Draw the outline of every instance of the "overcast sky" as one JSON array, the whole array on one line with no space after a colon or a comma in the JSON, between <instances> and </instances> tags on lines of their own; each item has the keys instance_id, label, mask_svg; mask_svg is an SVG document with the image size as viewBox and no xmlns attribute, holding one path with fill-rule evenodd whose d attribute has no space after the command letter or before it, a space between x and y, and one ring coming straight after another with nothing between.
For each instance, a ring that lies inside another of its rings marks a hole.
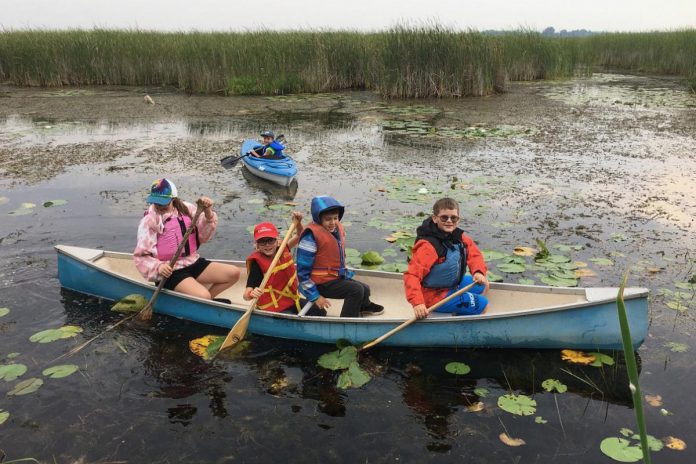
<instances>
[{"instance_id":1,"label":"overcast sky","mask_svg":"<svg viewBox=\"0 0 696 464\"><path fill-rule=\"evenodd\" d=\"M261 27L280 29L346 29L367 31L385 29L398 24L422 24L433 22L455 29L515 29L524 28L540 30L552 25L556 30L588 29L595 31L639 31L696 28L696 0L417 0L260 0L35 0L0 0L0 28L7 29L45 28L52 29L81 28L132 28L162 30L206 30L237 31Z\"/></svg>"}]
</instances>

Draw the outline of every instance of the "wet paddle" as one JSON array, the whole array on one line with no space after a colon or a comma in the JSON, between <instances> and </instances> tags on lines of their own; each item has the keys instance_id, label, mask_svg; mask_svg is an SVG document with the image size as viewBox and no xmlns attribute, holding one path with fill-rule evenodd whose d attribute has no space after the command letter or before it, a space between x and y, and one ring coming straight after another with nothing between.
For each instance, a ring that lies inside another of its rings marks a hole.
<instances>
[{"instance_id":1,"label":"wet paddle","mask_svg":"<svg viewBox=\"0 0 696 464\"><path fill-rule=\"evenodd\" d=\"M241 159L245 157L250 156L250 153L247 153L243 155L231 155L224 157L220 159L220 164L226 169L231 169L236 166ZM279 141L284 139L284 135L280 134L274 141Z\"/></svg>"},{"instance_id":2,"label":"wet paddle","mask_svg":"<svg viewBox=\"0 0 696 464\"><path fill-rule=\"evenodd\" d=\"M231 329L221 346L219 352L229 348L237 344L243 339L247 329L251 315L257 304L258 298L254 298L246 312L240 318ZM264 289L283 251L286 247L290 237L295 228L296 222L292 221L290 226L269 267L264 276L259 288Z\"/></svg>"},{"instance_id":3,"label":"wet paddle","mask_svg":"<svg viewBox=\"0 0 696 464\"><path fill-rule=\"evenodd\" d=\"M362 346L359 350L365 350L379 343L405 328L418 320L418 318L414 316L390 331L370 342ZM472 282L472 283L456 291L442 300L428 308L426 311L429 314L436 309L446 303L471 289L477 282Z\"/></svg>"},{"instance_id":4,"label":"wet paddle","mask_svg":"<svg viewBox=\"0 0 696 464\"><path fill-rule=\"evenodd\" d=\"M173 268L188 240L188 239L205 208L199 199L197 202L197 208L193 218L191 224L187 229L176 251L168 264ZM154 303L167 279L166 277L159 281L159 283L152 297L142 310L137 315L138 319L143 320L149 320L152 316L152 311Z\"/></svg>"}]
</instances>

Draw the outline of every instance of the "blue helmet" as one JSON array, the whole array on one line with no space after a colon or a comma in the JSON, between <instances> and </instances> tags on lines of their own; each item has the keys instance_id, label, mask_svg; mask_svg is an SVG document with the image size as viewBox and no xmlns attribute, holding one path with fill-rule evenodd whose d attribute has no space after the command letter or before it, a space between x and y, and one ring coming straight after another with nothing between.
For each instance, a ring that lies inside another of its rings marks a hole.
<instances>
[{"instance_id":1,"label":"blue helmet","mask_svg":"<svg viewBox=\"0 0 696 464\"><path fill-rule=\"evenodd\" d=\"M339 220L343 217L345 209L343 205L332 197L328 196L317 196L312 199L311 204L311 210L312 218L316 224L320 224L321 220L320 218L321 214L330 210L338 210Z\"/></svg>"}]
</instances>

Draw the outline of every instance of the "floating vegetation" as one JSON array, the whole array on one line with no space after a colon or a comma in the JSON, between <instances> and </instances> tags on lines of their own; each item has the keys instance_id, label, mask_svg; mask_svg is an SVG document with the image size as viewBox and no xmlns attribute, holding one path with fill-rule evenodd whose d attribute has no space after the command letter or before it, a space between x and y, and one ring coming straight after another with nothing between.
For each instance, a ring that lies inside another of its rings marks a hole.
<instances>
[{"instance_id":1,"label":"floating vegetation","mask_svg":"<svg viewBox=\"0 0 696 464\"><path fill-rule=\"evenodd\" d=\"M50 329L38 332L30 337L29 340L33 342L43 343L47 343L62 339L72 338L83 331L83 329L76 326L68 325L57 329Z\"/></svg>"},{"instance_id":2,"label":"floating vegetation","mask_svg":"<svg viewBox=\"0 0 696 464\"><path fill-rule=\"evenodd\" d=\"M474 394L479 397L482 398L487 397L490 393L490 392L487 388L483 387L478 387L474 389Z\"/></svg>"},{"instance_id":3,"label":"floating vegetation","mask_svg":"<svg viewBox=\"0 0 696 464\"><path fill-rule=\"evenodd\" d=\"M533 135L537 133L535 129L510 126L503 126L488 128L476 126L472 126L464 128L450 127L436 127L428 122L416 119L404 119L402 120L387 120L382 122L382 129L390 133L414 137L440 138L455 139L468 139L492 137L500 137L523 136Z\"/></svg>"},{"instance_id":4,"label":"floating vegetation","mask_svg":"<svg viewBox=\"0 0 696 464\"><path fill-rule=\"evenodd\" d=\"M588 365L596 361L595 356L589 355L581 351L572 350L568 349L561 350L561 359L575 364Z\"/></svg>"},{"instance_id":5,"label":"floating vegetation","mask_svg":"<svg viewBox=\"0 0 696 464\"><path fill-rule=\"evenodd\" d=\"M54 379L67 377L75 372L79 369L79 366L72 364L67 364L65 365L61 365L53 366L42 371L43 375Z\"/></svg>"},{"instance_id":6,"label":"floating vegetation","mask_svg":"<svg viewBox=\"0 0 696 464\"><path fill-rule=\"evenodd\" d=\"M506 394L499 397L497 403L500 408L512 414L526 416L535 414L537 404L535 400L525 395Z\"/></svg>"},{"instance_id":7,"label":"floating vegetation","mask_svg":"<svg viewBox=\"0 0 696 464\"><path fill-rule=\"evenodd\" d=\"M511 438L508 434L503 432L504 433L500 433L499 437L500 441L508 446L515 447L521 446L526 444L525 440L524 440L520 438Z\"/></svg>"},{"instance_id":8,"label":"floating vegetation","mask_svg":"<svg viewBox=\"0 0 696 464\"><path fill-rule=\"evenodd\" d=\"M7 383L15 380L19 377L26 373L27 369L27 365L17 363L17 364L0 365L0 379L4 379Z\"/></svg>"},{"instance_id":9,"label":"floating vegetation","mask_svg":"<svg viewBox=\"0 0 696 464\"><path fill-rule=\"evenodd\" d=\"M10 309L6 307L0 307L0 317L2 317L10 313Z\"/></svg>"},{"instance_id":10,"label":"floating vegetation","mask_svg":"<svg viewBox=\"0 0 696 464\"><path fill-rule=\"evenodd\" d=\"M3 205L9 202L9 198L4 196L0 196L0 205Z\"/></svg>"},{"instance_id":11,"label":"floating vegetation","mask_svg":"<svg viewBox=\"0 0 696 464\"><path fill-rule=\"evenodd\" d=\"M406 116L419 115L433 115L438 114L442 112L440 109L428 106L422 105L411 105L409 106L393 106L383 109L384 112L402 115Z\"/></svg>"},{"instance_id":12,"label":"floating vegetation","mask_svg":"<svg viewBox=\"0 0 696 464\"><path fill-rule=\"evenodd\" d=\"M658 394L659 395L645 395L646 402L650 405L654 407L658 407L663 405L662 397Z\"/></svg>"},{"instance_id":13,"label":"floating vegetation","mask_svg":"<svg viewBox=\"0 0 696 464\"><path fill-rule=\"evenodd\" d=\"M537 416L534 421L538 424L545 424L549 422L541 416Z\"/></svg>"},{"instance_id":14,"label":"floating vegetation","mask_svg":"<svg viewBox=\"0 0 696 464\"><path fill-rule=\"evenodd\" d=\"M144 308L147 304L149 300L140 294L131 294L126 296L121 299L111 307L111 311L126 313L138 312Z\"/></svg>"},{"instance_id":15,"label":"floating vegetation","mask_svg":"<svg viewBox=\"0 0 696 464\"><path fill-rule=\"evenodd\" d=\"M683 353L689 351L689 346L685 344L676 342L668 342L663 345L671 350L670 351L678 353Z\"/></svg>"},{"instance_id":16,"label":"floating vegetation","mask_svg":"<svg viewBox=\"0 0 696 464\"><path fill-rule=\"evenodd\" d=\"M535 249L535 248L522 246L518 246L513 249L513 254L520 256L535 256L538 251L540 250Z\"/></svg>"},{"instance_id":17,"label":"floating vegetation","mask_svg":"<svg viewBox=\"0 0 696 464\"><path fill-rule=\"evenodd\" d=\"M600 450L607 456L619 462L637 462L643 458L643 452L636 442L632 443L626 439L618 437L610 437L604 439L600 444Z\"/></svg>"},{"instance_id":18,"label":"floating vegetation","mask_svg":"<svg viewBox=\"0 0 696 464\"><path fill-rule=\"evenodd\" d=\"M558 380L556 379L547 379L542 382L542 388L548 392L553 392L554 390L559 393L563 393L567 391L567 386Z\"/></svg>"},{"instance_id":19,"label":"floating vegetation","mask_svg":"<svg viewBox=\"0 0 696 464\"><path fill-rule=\"evenodd\" d=\"M67 201L58 199L59 200L53 200L45 201L43 204L44 208L45 207L61 206L67 204Z\"/></svg>"},{"instance_id":20,"label":"floating vegetation","mask_svg":"<svg viewBox=\"0 0 696 464\"><path fill-rule=\"evenodd\" d=\"M684 441L680 439L675 437L670 436L665 438L664 442L666 447L673 450L683 451L687 447L685 442Z\"/></svg>"},{"instance_id":21,"label":"floating vegetation","mask_svg":"<svg viewBox=\"0 0 696 464\"><path fill-rule=\"evenodd\" d=\"M450 362L445 366L445 370L450 373L457 375L463 375L468 374L471 370L470 366L464 363L458 362Z\"/></svg>"},{"instance_id":22,"label":"floating vegetation","mask_svg":"<svg viewBox=\"0 0 696 464\"><path fill-rule=\"evenodd\" d=\"M224 341L226 336L207 335L190 341L189 342L189 347L190 351L206 360L211 360L217 356ZM235 345L225 350L221 356L228 357L234 357L246 351L251 346L251 342L247 340L243 340Z\"/></svg>"},{"instance_id":23,"label":"floating vegetation","mask_svg":"<svg viewBox=\"0 0 696 464\"><path fill-rule=\"evenodd\" d=\"M337 387L342 389L353 388L359 388L368 382L371 378L369 373L362 369L358 363L357 358L358 351L356 346L350 345L346 345L347 341L340 340L336 342L339 350L323 354L316 362L322 367L335 371L342 370L337 381Z\"/></svg>"},{"instance_id":24,"label":"floating vegetation","mask_svg":"<svg viewBox=\"0 0 696 464\"><path fill-rule=\"evenodd\" d=\"M4 423L10 416L10 413L0 408L0 425Z\"/></svg>"},{"instance_id":25,"label":"floating vegetation","mask_svg":"<svg viewBox=\"0 0 696 464\"><path fill-rule=\"evenodd\" d=\"M384 264L379 268L383 271L390 272L403 273L408 269L408 265L409 264L400 262L398 263L390 263Z\"/></svg>"},{"instance_id":26,"label":"floating vegetation","mask_svg":"<svg viewBox=\"0 0 696 464\"><path fill-rule=\"evenodd\" d=\"M43 384L43 380L36 378L30 378L16 384L12 390L7 393L7 395L14 396L20 396L32 393L38 390Z\"/></svg>"},{"instance_id":27,"label":"floating vegetation","mask_svg":"<svg viewBox=\"0 0 696 464\"><path fill-rule=\"evenodd\" d=\"M368 251L363 253L361 257L361 263L367 265L378 265L384 263L384 259L378 252L374 251Z\"/></svg>"},{"instance_id":28,"label":"floating vegetation","mask_svg":"<svg viewBox=\"0 0 696 464\"><path fill-rule=\"evenodd\" d=\"M590 258L590 261L600 266L613 266L614 262L611 260L607 258Z\"/></svg>"},{"instance_id":29,"label":"floating vegetation","mask_svg":"<svg viewBox=\"0 0 696 464\"><path fill-rule=\"evenodd\" d=\"M34 212L34 209L36 205L33 203L22 203L20 207L7 213L8 215L12 215L21 216L30 214Z\"/></svg>"},{"instance_id":30,"label":"floating vegetation","mask_svg":"<svg viewBox=\"0 0 696 464\"><path fill-rule=\"evenodd\" d=\"M595 361L591 362L589 365L595 367L600 367L603 365L614 365L614 359L610 356L602 353L596 352L591 352L587 355L595 357Z\"/></svg>"}]
</instances>

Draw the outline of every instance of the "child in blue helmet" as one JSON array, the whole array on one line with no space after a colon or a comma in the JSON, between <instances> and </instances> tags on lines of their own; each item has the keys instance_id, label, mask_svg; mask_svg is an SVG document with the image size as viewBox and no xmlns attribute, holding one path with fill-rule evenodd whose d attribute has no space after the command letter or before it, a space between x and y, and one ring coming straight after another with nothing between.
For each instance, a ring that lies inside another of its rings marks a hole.
<instances>
[{"instance_id":1,"label":"child in blue helmet","mask_svg":"<svg viewBox=\"0 0 696 464\"><path fill-rule=\"evenodd\" d=\"M354 273L347 269L345 262L345 231L341 222L345 209L337 200L328 196L313 197L311 204L311 212L313 221L306 226L302 233L298 247L296 263L301 293L320 310L325 310L332 305L327 298L344 299L340 317L354 317L383 314L383 307L370 301L370 288L366 284L352 279Z\"/></svg>"},{"instance_id":2,"label":"child in blue helmet","mask_svg":"<svg viewBox=\"0 0 696 464\"><path fill-rule=\"evenodd\" d=\"M277 141L273 132L267 130L260 133L263 142L263 146L250 151L250 154L255 157L260 157L270 159L277 159L281 158L281 153L284 148L284 146Z\"/></svg>"}]
</instances>

